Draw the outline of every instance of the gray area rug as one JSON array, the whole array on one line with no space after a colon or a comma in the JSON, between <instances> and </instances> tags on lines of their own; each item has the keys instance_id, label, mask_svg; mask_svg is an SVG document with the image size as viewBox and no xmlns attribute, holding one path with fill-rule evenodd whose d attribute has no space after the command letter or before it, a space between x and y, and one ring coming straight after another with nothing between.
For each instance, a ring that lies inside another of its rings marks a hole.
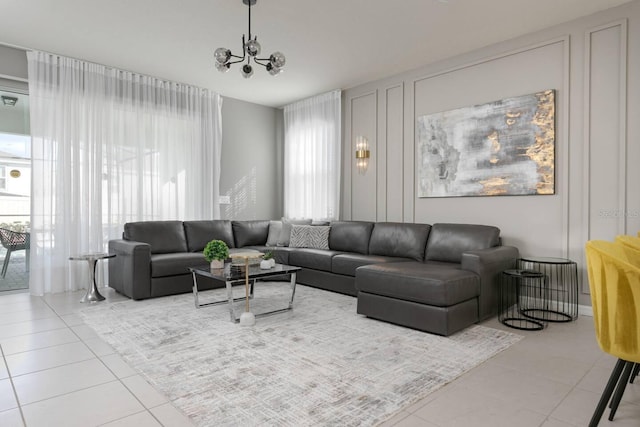
<instances>
[{"instance_id":1,"label":"gray area rug","mask_svg":"<svg viewBox=\"0 0 640 427\"><path fill-rule=\"evenodd\" d=\"M199 426L271 425L284 426L369 426L384 421L403 408L422 398L518 341L521 337L511 333L480 326L473 326L447 338L416 331L370 319L356 314L356 298L298 285L293 311L260 318L254 327L243 327L230 322L228 308L224 305L196 309L191 294L145 300L91 305L81 312L83 319L133 367ZM258 285L251 311L258 312L274 305L285 305L289 284L271 282ZM223 299L225 290L204 292L206 298Z\"/></svg>"}]
</instances>

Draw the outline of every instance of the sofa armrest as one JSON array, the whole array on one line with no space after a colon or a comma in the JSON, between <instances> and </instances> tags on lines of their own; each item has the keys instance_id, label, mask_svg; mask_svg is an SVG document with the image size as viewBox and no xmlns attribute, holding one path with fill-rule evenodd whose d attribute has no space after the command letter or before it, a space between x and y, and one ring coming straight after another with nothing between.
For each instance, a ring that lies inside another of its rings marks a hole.
<instances>
[{"instance_id":1,"label":"sofa armrest","mask_svg":"<svg viewBox=\"0 0 640 427\"><path fill-rule=\"evenodd\" d=\"M150 245L146 243L126 240L110 240L108 244L109 252L117 256L109 260L109 286L121 293L135 300L140 299L151 298L151 260Z\"/></svg>"},{"instance_id":2,"label":"sofa armrest","mask_svg":"<svg viewBox=\"0 0 640 427\"><path fill-rule=\"evenodd\" d=\"M479 320L484 320L497 313L498 305L499 302L501 273L505 270L515 267L519 252L516 247L508 246L499 246L490 248L465 252L462 254L461 267L462 269L474 272L480 276Z\"/></svg>"}]
</instances>

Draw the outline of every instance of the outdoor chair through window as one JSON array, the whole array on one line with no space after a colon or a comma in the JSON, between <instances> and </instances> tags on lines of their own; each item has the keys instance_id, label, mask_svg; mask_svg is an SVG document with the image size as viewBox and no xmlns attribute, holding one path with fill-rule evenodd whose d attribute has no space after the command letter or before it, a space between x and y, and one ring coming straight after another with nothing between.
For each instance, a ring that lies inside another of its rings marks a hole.
<instances>
[{"instance_id":1,"label":"outdoor chair through window","mask_svg":"<svg viewBox=\"0 0 640 427\"><path fill-rule=\"evenodd\" d=\"M9 263L11 254L12 252L20 250L26 250L26 266L28 271L29 264L30 234L27 232L18 232L0 227L0 241L3 247L7 250L4 261L0 277L5 278Z\"/></svg>"}]
</instances>

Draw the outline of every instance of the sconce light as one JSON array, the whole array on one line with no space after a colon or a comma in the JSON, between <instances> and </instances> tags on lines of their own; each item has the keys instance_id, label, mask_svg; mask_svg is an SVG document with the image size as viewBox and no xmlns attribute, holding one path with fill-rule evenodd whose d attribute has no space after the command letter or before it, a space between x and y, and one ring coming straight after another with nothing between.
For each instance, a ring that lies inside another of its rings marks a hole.
<instances>
[{"instance_id":1,"label":"sconce light","mask_svg":"<svg viewBox=\"0 0 640 427\"><path fill-rule=\"evenodd\" d=\"M370 156L369 144L368 139L362 136L356 137L356 149L355 154L356 162L356 166L360 174L364 174L367 169Z\"/></svg>"}]
</instances>

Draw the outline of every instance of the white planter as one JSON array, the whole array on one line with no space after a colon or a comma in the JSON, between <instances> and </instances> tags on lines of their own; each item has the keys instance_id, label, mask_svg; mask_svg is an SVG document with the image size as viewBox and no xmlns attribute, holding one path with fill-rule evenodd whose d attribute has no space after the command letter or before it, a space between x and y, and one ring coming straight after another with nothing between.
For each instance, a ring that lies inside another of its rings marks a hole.
<instances>
[{"instance_id":1,"label":"white planter","mask_svg":"<svg viewBox=\"0 0 640 427\"><path fill-rule=\"evenodd\" d=\"M224 260L212 260L210 263L210 268L213 269L220 269L224 268Z\"/></svg>"},{"instance_id":2,"label":"white planter","mask_svg":"<svg viewBox=\"0 0 640 427\"><path fill-rule=\"evenodd\" d=\"M270 260L262 260L260 263L260 268L263 269L270 269L272 266Z\"/></svg>"},{"instance_id":3,"label":"white planter","mask_svg":"<svg viewBox=\"0 0 640 427\"><path fill-rule=\"evenodd\" d=\"M275 259L273 258L272 258L267 261L270 261L270 264L272 268L275 267L276 263Z\"/></svg>"}]
</instances>

